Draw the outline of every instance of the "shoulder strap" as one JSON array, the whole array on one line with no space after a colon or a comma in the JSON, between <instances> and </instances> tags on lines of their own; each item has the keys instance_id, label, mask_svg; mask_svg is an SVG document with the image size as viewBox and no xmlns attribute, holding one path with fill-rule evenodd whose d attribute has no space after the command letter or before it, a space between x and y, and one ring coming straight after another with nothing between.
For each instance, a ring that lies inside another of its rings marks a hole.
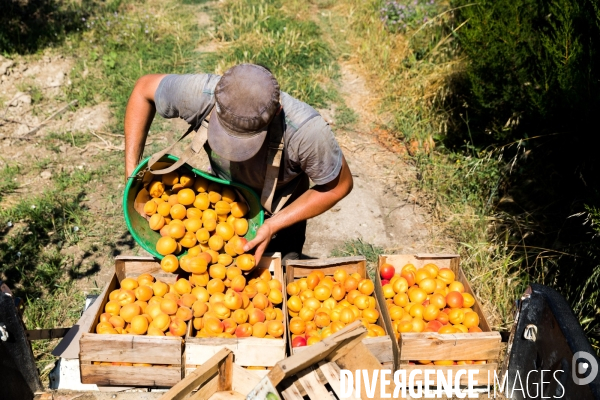
<instances>
[{"instance_id":1,"label":"shoulder strap","mask_svg":"<svg viewBox=\"0 0 600 400\"><path fill-rule=\"evenodd\" d=\"M272 208L279 175L284 146L284 122L283 116L279 115L275 120L269 133L269 143L267 157L267 165L264 184L261 196L261 202L264 208L274 214L278 212L288 200L292 193L290 193L280 199L275 209Z\"/></svg>"},{"instance_id":2,"label":"shoulder strap","mask_svg":"<svg viewBox=\"0 0 600 400\"><path fill-rule=\"evenodd\" d=\"M194 125L190 125L189 129L176 141L166 148L152 155L149 160L147 168L152 174L161 175L169 173L177 169L191 158L200 152L207 137L207 125L205 121L214 107L214 103L208 107L202 116ZM184 154L177 162L166 168L159 170L152 170L152 166L172 150L174 146L190 134L193 131L198 131L194 138L190 147L186 150Z\"/></svg>"}]
</instances>

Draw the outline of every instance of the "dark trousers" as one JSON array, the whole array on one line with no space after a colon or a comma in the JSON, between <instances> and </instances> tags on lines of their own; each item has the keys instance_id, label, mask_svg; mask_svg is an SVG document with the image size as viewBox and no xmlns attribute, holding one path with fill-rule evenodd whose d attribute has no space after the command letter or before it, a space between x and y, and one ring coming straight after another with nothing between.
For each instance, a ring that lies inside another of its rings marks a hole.
<instances>
[{"instance_id":1,"label":"dark trousers","mask_svg":"<svg viewBox=\"0 0 600 400\"><path fill-rule=\"evenodd\" d=\"M299 259L302 253L303 246L305 242L307 224L306 220L297 223L276 233L269 244L267 248L266 252L280 252L282 256L282 261L289 259ZM286 204L286 206L292 203L300 196L309 189L309 181L307 175L302 175L299 177L300 181L296 189Z\"/></svg>"}]
</instances>

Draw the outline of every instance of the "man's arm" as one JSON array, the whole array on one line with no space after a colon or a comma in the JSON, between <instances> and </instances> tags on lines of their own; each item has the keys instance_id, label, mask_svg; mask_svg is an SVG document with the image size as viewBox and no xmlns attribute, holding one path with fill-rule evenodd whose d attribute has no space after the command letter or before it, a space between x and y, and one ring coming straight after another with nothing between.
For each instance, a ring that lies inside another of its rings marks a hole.
<instances>
[{"instance_id":1,"label":"man's arm","mask_svg":"<svg viewBox=\"0 0 600 400\"><path fill-rule=\"evenodd\" d=\"M154 102L154 96L159 84L165 75L163 74L150 74L142 77L137 81L131 94L127 104L124 124L125 136L125 169L126 179L132 174L139 162L142 155L147 135L156 112L156 108Z\"/></svg>"},{"instance_id":2,"label":"man's arm","mask_svg":"<svg viewBox=\"0 0 600 400\"><path fill-rule=\"evenodd\" d=\"M243 251L247 252L256 246L255 256L256 264L258 264L273 235L279 231L296 223L319 215L328 210L350 193L353 187L353 179L349 168L342 154L342 167L337 178L327 184L315 186L300 196L296 200L269 219L260 227L255 238L246 244Z\"/></svg>"}]
</instances>

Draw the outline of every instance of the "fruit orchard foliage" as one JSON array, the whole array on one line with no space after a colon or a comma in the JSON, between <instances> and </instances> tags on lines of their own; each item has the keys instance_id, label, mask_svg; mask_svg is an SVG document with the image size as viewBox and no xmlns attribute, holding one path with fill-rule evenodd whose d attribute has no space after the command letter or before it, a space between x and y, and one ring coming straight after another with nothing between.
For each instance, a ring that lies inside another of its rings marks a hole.
<instances>
[{"instance_id":1,"label":"fruit orchard foliage","mask_svg":"<svg viewBox=\"0 0 600 400\"><path fill-rule=\"evenodd\" d=\"M452 0L452 7L458 8L456 26L466 21L465 25L457 30L457 38L468 59L466 75L466 90L462 95L463 112L467 112L475 144L490 143L490 136L493 141L503 143L528 136L567 130L580 134L579 129L588 127L600 107L600 5L594 0L483 0L474 4L468 0Z\"/></svg>"}]
</instances>

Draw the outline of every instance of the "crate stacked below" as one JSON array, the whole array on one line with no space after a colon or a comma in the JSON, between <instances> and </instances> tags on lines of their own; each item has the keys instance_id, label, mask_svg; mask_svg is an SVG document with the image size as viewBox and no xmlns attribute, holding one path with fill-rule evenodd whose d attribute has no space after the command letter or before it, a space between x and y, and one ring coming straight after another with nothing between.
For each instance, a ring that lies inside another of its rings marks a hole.
<instances>
[{"instance_id":1,"label":"crate stacked below","mask_svg":"<svg viewBox=\"0 0 600 400\"><path fill-rule=\"evenodd\" d=\"M459 264L459 256L455 255L433 254L418 254L416 255L380 255L377 272L375 290L382 309L383 320L387 327L388 332L392 332L398 336L398 341L394 340L393 351L397 369L405 370L407 375L413 370L421 370L424 374L426 370L442 371L445 375L449 371L456 372L460 370L471 371L479 371L474 375L477 385L493 384L494 372L497 371L501 340L500 334L491 330L482 309L473 292L466 277ZM399 333L395 331L387 304L380 274L380 270L383 264L390 264L395 268L395 273L400 274L404 266L411 264L418 270L429 264L435 264L439 269L448 268L454 273L455 280L461 283L464 288L464 292L473 296L474 302L471 308L478 315L481 332L465 333L452 333L442 334L434 332L415 332ZM467 375L462 375L461 384L467 384ZM437 372L430 377L436 382ZM455 365L434 365L451 362Z\"/></svg>"},{"instance_id":2,"label":"crate stacked below","mask_svg":"<svg viewBox=\"0 0 600 400\"><path fill-rule=\"evenodd\" d=\"M82 383L99 385L161 387L171 387L182 379L182 363L183 337L153 336L145 336L126 334L97 334L96 329L106 304L109 300L109 294L120 287L120 282L126 278L134 278L142 274L148 273L166 283L175 283L176 275L163 272L158 262L153 257L136 257L129 256L116 258L115 273L97 301L101 301L100 307L88 332L84 333L80 339L80 370ZM123 363L134 365L121 365ZM140 366L134 364L144 364Z\"/></svg>"}]
</instances>

